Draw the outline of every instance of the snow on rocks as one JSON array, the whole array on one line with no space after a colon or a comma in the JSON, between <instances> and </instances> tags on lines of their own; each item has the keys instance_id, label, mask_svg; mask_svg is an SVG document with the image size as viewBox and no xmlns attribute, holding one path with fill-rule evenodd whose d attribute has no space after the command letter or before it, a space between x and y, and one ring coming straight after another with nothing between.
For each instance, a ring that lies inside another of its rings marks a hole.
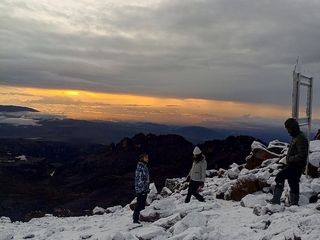
<instances>
[{"instance_id":1,"label":"snow on rocks","mask_svg":"<svg viewBox=\"0 0 320 240\"><path fill-rule=\"evenodd\" d=\"M154 204L148 207L140 213L140 219L144 221L150 222L154 222L159 219L162 218L169 216L173 208L174 210L175 206L175 202L173 198L169 198L162 200L158 200L154 202Z\"/></svg>"},{"instance_id":2,"label":"snow on rocks","mask_svg":"<svg viewBox=\"0 0 320 240\"><path fill-rule=\"evenodd\" d=\"M150 187L150 191L147 197L147 203L148 205L153 201L156 199L157 199L158 193L157 189L154 183L151 183L149 189Z\"/></svg>"},{"instance_id":3,"label":"snow on rocks","mask_svg":"<svg viewBox=\"0 0 320 240\"><path fill-rule=\"evenodd\" d=\"M162 218L153 223L153 225L162 227L166 229L169 229L171 227L176 223L182 219L181 214L179 213L175 213L177 214L174 214L168 217L164 218Z\"/></svg>"},{"instance_id":4,"label":"snow on rocks","mask_svg":"<svg viewBox=\"0 0 320 240\"><path fill-rule=\"evenodd\" d=\"M227 176L228 174L229 179L237 179L239 175L240 171L239 166L235 163L233 163L230 167L232 168L227 171Z\"/></svg>"},{"instance_id":5,"label":"snow on rocks","mask_svg":"<svg viewBox=\"0 0 320 240\"><path fill-rule=\"evenodd\" d=\"M167 233L162 227L154 226L146 226L148 227L134 229L132 232L139 240L143 240L160 239L156 237L162 236L162 239L166 239L167 237L171 235L172 234Z\"/></svg>"},{"instance_id":6,"label":"snow on rocks","mask_svg":"<svg viewBox=\"0 0 320 240\"><path fill-rule=\"evenodd\" d=\"M5 223L11 223L11 219L7 217L2 216L1 218L0 216L0 224Z\"/></svg>"},{"instance_id":7,"label":"snow on rocks","mask_svg":"<svg viewBox=\"0 0 320 240\"><path fill-rule=\"evenodd\" d=\"M172 193L172 192L169 188L165 187L164 186L160 193L161 196L163 197L167 197L171 195Z\"/></svg>"},{"instance_id":8,"label":"snow on rocks","mask_svg":"<svg viewBox=\"0 0 320 240\"><path fill-rule=\"evenodd\" d=\"M189 228L196 227L205 227L207 223L207 217L201 213L197 212L192 212L190 213L180 221L177 223L172 227L171 231L173 231L173 235L176 235L181 233L185 231Z\"/></svg>"},{"instance_id":9,"label":"snow on rocks","mask_svg":"<svg viewBox=\"0 0 320 240\"><path fill-rule=\"evenodd\" d=\"M320 152L320 140L312 140L314 141L310 141L309 150L311 152Z\"/></svg>"},{"instance_id":10,"label":"snow on rocks","mask_svg":"<svg viewBox=\"0 0 320 240\"><path fill-rule=\"evenodd\" d=\"M271 198L270 190L274 182L274 178L279 170L279 157L274 157L263 161L257 168L249 169L234 164L227 170L217 170L206 172L211 177L207 178L202 192L206 199L206 203L200 203L193 197L189 204L184 203L187 185L183 179L167 180L166 186L159 195L155 187L151 186L150 203L141 213L142 224L132 224L132 211L128 205L125 207L117 206L105 209L96 207L93 211L101 215L61 218L50 215L40 218L35 218L28 222L13 222L8 218L0 217L0 240L18 239L47 240L63 239L113 240L160 240L164 239L181 240L195 239L212 240L228 240L235 239L258 240L296 240L300 239L307 240L318 240L320 235L320 204L319 199L320 179L307 178L304 174L301 178L300 187L301 192L299 206L286 207L283 203L279 205L268 205L265 200ZM275 141L268 144L268 152L275 148L279 156L287 149L287 144ZM320 141L312 144L311 151L320 150ZM287 198L288 188L286 183L283 196ZM267 149L261 143L253 143L257 147ZM314 203L310 203L310 197L314 197ZM232 199L238 201L227 201L223 199ZM218 200L219 194L224 197Z\"/></svg>"},{"instance_id":11,"label":"snow on rocks","mask_svg":"<svg viewBox=\"0 0 320 240\"><path fill-rule=\"evenodd\" d=\"M310 152L309 159L309 163L315 167L320 167L320 152L312 152L311 154ZM320 141L320 140L316 140L319 141Z\"/></svg>"},{"instance_id":12,"label":"snow on rocks","mask_svg":"<svg viewBox=\"0 0 320 240\"><path fill-rule=\"evenodd\" d=\"M105 213L107 211L105 209L100 207L96 206L92 211L94 215L101 215Z\"/></svg>"},{"instance_id":13,"label":"snow on rocks","mask_svg":"<svg viewBox=\"0 0 320 240\"><path fill-rule=\"evenodd\" d=\"M320 194L320 178L316 178L312 180L311 184L311 188L314 192L318 194L319 192Z\"/></svg>"},{"instance_id":14,"label":"snow on rocks","mask_svg":"<svg viewBox=\"0 0 320 240\"><path fill-rule=\"evenodd\" d=\"M266 206L267 204L266 199L270 198L270 195L260 193L259 191L258 193L254 194L249 194L245 196L245 197L241 199L240 204L241 206L246 207L253 208L258 205L259 206Z\"/></svg>"}]
</instances>

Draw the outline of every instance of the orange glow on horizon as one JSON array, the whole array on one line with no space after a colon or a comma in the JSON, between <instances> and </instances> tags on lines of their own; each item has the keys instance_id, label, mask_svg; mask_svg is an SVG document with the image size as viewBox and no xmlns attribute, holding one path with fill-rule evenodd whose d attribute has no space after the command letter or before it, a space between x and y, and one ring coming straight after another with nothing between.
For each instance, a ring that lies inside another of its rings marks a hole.
<instances>
[{"instance_id":1,"label":"orange glow on horizon","mask_svg":"<svg viewBox=\"0 0 320 240\"><path fill-rule=\"evenodd\" d=\"M143 96L126 94L106 93L67 89L45 89L2 86L0 92L1 105L18 105L35 108L43 112L54 114L60 114L70 118L93 120L136 121L175 124L197 124L205 122L232 121L232 119L236 119L248 117L251 118L284 119L291 115L291 108L265 104L254 104L229 101L186 98L188 99Z\"/></svg>"}]
</instances>

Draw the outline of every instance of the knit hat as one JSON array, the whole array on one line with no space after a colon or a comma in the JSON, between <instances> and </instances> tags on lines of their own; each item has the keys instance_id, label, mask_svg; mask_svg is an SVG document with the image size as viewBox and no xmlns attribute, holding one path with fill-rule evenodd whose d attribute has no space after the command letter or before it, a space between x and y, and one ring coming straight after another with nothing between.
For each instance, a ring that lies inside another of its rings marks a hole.
<instances>
[{"instance_id":1,"label":"knit hat","mask_svg":"<svg viewBox=\"0 0 320 240\"><path fill-rule=\"evenodd\" d=\"M202 153L202 152L198 146L196 146L193 151L194 156L195 155L198 155Z\"/></svg>"}]
</instances>

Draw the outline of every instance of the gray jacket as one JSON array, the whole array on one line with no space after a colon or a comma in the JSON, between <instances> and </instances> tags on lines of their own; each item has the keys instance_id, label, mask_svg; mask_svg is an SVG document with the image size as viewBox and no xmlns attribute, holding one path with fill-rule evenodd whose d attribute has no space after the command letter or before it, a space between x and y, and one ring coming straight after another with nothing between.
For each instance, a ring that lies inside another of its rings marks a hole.
<instances>
[{"instance_id":1,"label":"gray jacket","mask_svg":"<svg viewBox=\"0 0 320 240\"><path fill-rule=\"evenodd\" d=\"M191 180L196 181L205 182L206 174L207 164L205 156L203 154L203 158L202 160L197 162L198 161L193 161L193 164L191 169L188 175L188 177L189 175Z\"/></svg>"}]
</instances>

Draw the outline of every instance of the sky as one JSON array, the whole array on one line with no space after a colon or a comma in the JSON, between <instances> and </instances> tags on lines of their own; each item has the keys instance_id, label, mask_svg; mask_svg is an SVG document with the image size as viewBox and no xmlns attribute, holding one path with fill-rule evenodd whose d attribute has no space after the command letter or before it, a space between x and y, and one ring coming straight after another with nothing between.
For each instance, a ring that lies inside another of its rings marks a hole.
<instances>
[{"instance_id":1,"label":"sky","mask_svg":"<svg viewBox=\"0 0 320 240\"><path fill-rule=\"evenodd\" d=\"M141 0L137 1L103 0L66 0L62 1L38 0L0 0L0 104L10 104L34 107L44 112L60 113L69 117L85 119L149 121L165 123L175 123L209 125L231 120L250 121L281 121L291 115L292 72L297 56L301 59L303 73L314 77L314 118L318 118L320 101L317 97L320 87L318 83L320 75L320 49L319 45L320 33L320 1L284 0L259 1L253 0Z\"/></svg>"}]
</instances>

